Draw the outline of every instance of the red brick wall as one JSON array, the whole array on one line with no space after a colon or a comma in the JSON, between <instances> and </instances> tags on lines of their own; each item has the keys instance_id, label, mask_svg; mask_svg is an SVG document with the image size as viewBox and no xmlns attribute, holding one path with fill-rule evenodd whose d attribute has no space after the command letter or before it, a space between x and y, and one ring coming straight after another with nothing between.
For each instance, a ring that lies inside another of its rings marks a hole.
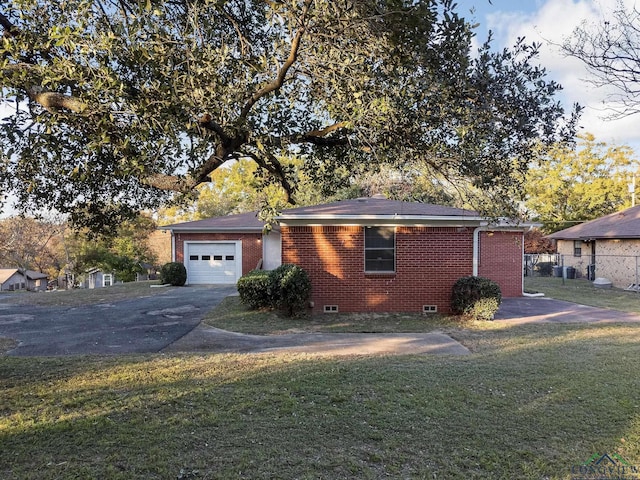
<instances>
[{"instance_id":1,"label":"red brick wall","mask_svg":"<svg viewBox=\"0 0 640 480\"><path fill-rule=\"evenodd\" d=\"M478 270L478 275L489 278L499 284L503 297L515 297L522 296L523 286L523 232L496 231L494 232L480 232L480 254Z\"/></svg>"},{"instance_id":2,"label":"red brick wall","mask_svg":"<svg viewBox=\"0 0 640 480\"><path fill-rule=\"evenodd\" d=\"M243 275L256 268L259 262L262 258L262 235L254 233L175 233L175 249L176 261L184 263L184 241L242 241L242 273Z\"/></svg>"},{"instance_id":3,"label":"red brick wall","mask_svg":"<svg viewBox=\"0 0 640 480\"><path fill-rule=\"evenodd\" d=\"M459 278L473 274L473 228L397 227L396 232L396 274L364 274L364 236L362 227L331 226L327 227L282 227L282 247L283 263L295 263L306 269L311 278L313 287L312 297L316 311L322 311L325 305L338 305L340 312L373 311L387 312L392 311L422 312L423 305L437 305L439 312L450 312L451 285Z\"/></svg>"}]
</instances>

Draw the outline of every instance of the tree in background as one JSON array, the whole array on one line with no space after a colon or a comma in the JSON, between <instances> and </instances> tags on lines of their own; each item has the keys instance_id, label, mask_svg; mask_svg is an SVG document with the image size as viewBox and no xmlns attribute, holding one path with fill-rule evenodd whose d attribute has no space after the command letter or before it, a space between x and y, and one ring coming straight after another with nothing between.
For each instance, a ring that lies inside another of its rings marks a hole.
<instances>
[{"instance_id":1,"label":"tree in background","mask_svg":"<svg viewBox=\"0 0 640 480\"><path fill-rule=\"evenodd\" d=\"M123 223L113 235L97 237L86 231L78 231L71 228L67 222L52 220L45 221L29 217L11 217L0 221L0 237L3 241L0 245L0 268L18 268L40 271L48 274L51 280L67 275L81 275L91 268L99 267L111 272L115 272L121 281L134 281L137 273L144 271L143 264L155 264L155 257L148 245L148 238L151 232L155 231L156 225L149 216L141 215L136 219Z\"/></svg>"},{"instance_id":2,"label":"tree in background","mask_svg":"<svg viewBox=\"0 0 640 480\"><path fill-rule=\"evenodd\" d=\"M140 215L133 220L127 221L120 225L114 235L97 237L86 231L80 232L70 230L65 238L68 270L76 275L81 275L91 268L100 268L106 272L113 272L118 280L127 282L136 280L136 274L146 272L145 264L155 265L156 259L149 246L148 241L149 236L156 228L155 222L147 215Z\"/></svg>"},{"instance_id":3,"label":"tree in background","mask_svg":"<svg viewBox=\"0 0 640 480\"><path fill-rule=\"evenodd\" d=\"M60 264L59 243L64 227L64 223L56 220L39 221L33 218L15 216L0 220L0 268L18 268L45 272L50 275L57 274L57 268Z\"/></svg>"},{"instance_id":4,"label":"tree in background","mask_svg":"<svg viewBox=\"0 0 640 480\"><path fill-rule=\"evenodd\" d=\"M499 204L503 212L514 206L513 193L520 193L522 177L534 155L534 146L572 138L576 117L567 118L555 95L561 86L547 79L545 70L536 64L537 46L518 41L514 48L493 52L489 41L473 53L473 26L457 14L452 0L304 0L296 1L230 0L225 2L100 0L5 0L0 3L0 26L2 30L0 82L5 103L13 109L0 123L0 191L15 193L22 208L51 208L70 214L74 224L99 230L105 225L116 225L141 210L154 208L178 194L186 194L211 180L212 173L231 160L249 159L257 164L256 174L280 184L289 203L297 197L301 171L327 196L349 185L354 176L375 170L380 165L420 164L433 177L443 177L452 183L467 182ZM300 160L296 166L282 161L293 156Z\"/></svg>"},{"instance_id":5,"label":"tree in background","mask_svg":"<svg viewBox=\"0 0 640 480\"><path fill-rule=\"evenodd\" d=\"M577 150L559 146L553 149L536 165L531 168L528 174L526 187L527 197L526 205L532 220L543 223L543 231L548 234L616 211L631 205L628 189L632 176L637 170L637 163L633 158L633 151L627 146L611 147L601 142L596 142L592 134L581 135Z\"/></svg>"},{"instance_id":6,"label":"tree in background","mask_svg":"<svg viewBox=\"0 0 640 480\"><path fill-rule=\"evenodd\" d=\"M537 228L534 228L525 232L524 245L524 254L548 254L555 253L556 249L552 241L546 238L541 230Z\"/></svg>"},{"instance_id":7,"label":"tree in background","mask_svg":"<svg viewBox=\"0 0 640 480\"><path fill-rule=\"evenodd\" d=\"M613 90L606 99L610 103L611 117L618 118L640 113L640 12L636 6L627 7L620 1L612 14L602 19L600 24L584 23L574 31L573 35L566 40L562 46L565 53L582 61L591 75L586 81L595 86Z\"/></svg>"}]
</instances>

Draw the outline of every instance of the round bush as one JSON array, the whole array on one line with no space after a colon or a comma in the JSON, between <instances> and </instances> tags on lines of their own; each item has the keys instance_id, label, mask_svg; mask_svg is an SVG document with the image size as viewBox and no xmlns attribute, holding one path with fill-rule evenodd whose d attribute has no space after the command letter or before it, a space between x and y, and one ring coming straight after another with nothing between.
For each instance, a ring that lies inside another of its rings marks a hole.
<instances>
[{"instance_id":1,"label":"round bush","mask_svg":"<svg viewBox=\"0 0 640 480\"><path fill-rule=\"evenodd\" d=\"M182 263L176 262L165 263L161 268L160 273L160 280L162 284L169 284L173 286L183 286L186 282L187 278L187 274L185 266Z\"/></svg>"},{"instance_id":2,"label":"round bush","mask_svg":"<svg viewBox=\"0 0 640 480\"><path fill-rule=\"evenodd\" d=\"M275 306L275 294L270 271L260 270L252 270L238 280L237 287L241 302L247 305L252 309L271 308Z\"/></svg>"},{"instance_id":3,"label":"round bush","mask_svg":"<svg viewBox=\"0 0 640 480\"><path fill-rule=\"evenodd\" d=\"M451 307L453 312L458 315L462 315L479 320L493 320L501 302L501 291L499 285L488 278L471 276L458 279L454 285L452 291Z\"/></svg>"},{"instance_id":4,"label":"round bush","mask_svg":"<svg viewBox=\"0 0 640 480\"><path fill-rule=\"evenodd\" d=\"M284 311L290 316L306 311L311 293L311 282L306 271L297 265L291 264L284 264L271 272L271 277L275 291L277 292L276 302L276 306Z\"/></svg>"}]
</instances>

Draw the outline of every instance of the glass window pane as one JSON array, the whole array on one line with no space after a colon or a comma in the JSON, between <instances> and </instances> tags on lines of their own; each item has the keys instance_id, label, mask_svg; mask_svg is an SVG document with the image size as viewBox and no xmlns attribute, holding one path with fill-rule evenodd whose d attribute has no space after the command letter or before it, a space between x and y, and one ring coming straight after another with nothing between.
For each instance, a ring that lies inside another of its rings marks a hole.
<instances>
[{"instance_id":1,"label":"glass window pane","mask_svg":"<svg viewBox=\"0 0 640 480\"><path fill-rule=\"evenodd\" d=\"M197 255L190 255L190 260L198 260L199 256Z\"/></svg>"},{"instance_id":2,"label":"glass window pane","mask_svg":"<svg viewBox=\"0 0 640 480\"><path fill-rule=\"evenodd\" d=\"M201 259L204 261L209 261L211 258L211 256L209 255L202 255Z\"/></svg>"},{"instance_id":3,"label":"glass window pane","mask_svg":"<svg viewBox=\"0 0 640 480\"><path fill-rule=\"evenodd\" d=\"M394 248L394 228L378 227L365 228L365 248Z\"/></svg>"}]
</instances>

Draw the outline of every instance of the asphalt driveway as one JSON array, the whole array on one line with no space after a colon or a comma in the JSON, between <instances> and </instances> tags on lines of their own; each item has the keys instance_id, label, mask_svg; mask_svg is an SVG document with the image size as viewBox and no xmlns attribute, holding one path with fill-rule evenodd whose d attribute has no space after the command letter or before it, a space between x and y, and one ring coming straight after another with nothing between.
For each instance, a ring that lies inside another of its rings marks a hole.
<instances>
[{"instance_id":1,"label":"asphalt driveway","mask_svg":"<svg viewBox=\"0 0 640 480\"><path fill-rule=\"evenodd\" d=\"M225 352L252 353L280 351L335 355L378 354L436 354L469 355L469 350L446 334L439 332L404 334L296 334L264 336L239 334L218 329L201 324L203 317L225 297L236 292L235 286L203 286L172 289L157 295L116 302L74 307L40 307L8 304L0 295L0 337L13 338L19 342L17 347L7 354L17 356L48 356L98 354L121 354L165 352ZM640 315L570 303L553 299L524 297L504 299L495 321L515 324L538 323L595 323L640 322Z\"/></svg>"},{"instance_id":2,"label":"asphalt driveway","mask_svg":"<svg viewBox=\"0 0 640 480\"><path fill-rule=\"evenodd\" d=\"M599 308L543 297L522 297L518 298L504 298L494 320L517 324L540 323L615 323L640 322L640 315L611 309Z\"/></svg>"},{"instance_id":3,"label":"asphalt driveway","mask_svg":"<svg viewBox=\"0 0 640 480\"><path fill-rule=\"evenodd\" d=\"M237 291L235 286L194 286L169 290L160 294L117 302L73 307L13 305L6 302L6 297L0 296L0 337L7 337L18 341L18 347L10 351L7 355L24 356L48 356L98 354L122 354L158 352L194 329L208 312L224 298Z\"/></svg>"}]
</instances>

